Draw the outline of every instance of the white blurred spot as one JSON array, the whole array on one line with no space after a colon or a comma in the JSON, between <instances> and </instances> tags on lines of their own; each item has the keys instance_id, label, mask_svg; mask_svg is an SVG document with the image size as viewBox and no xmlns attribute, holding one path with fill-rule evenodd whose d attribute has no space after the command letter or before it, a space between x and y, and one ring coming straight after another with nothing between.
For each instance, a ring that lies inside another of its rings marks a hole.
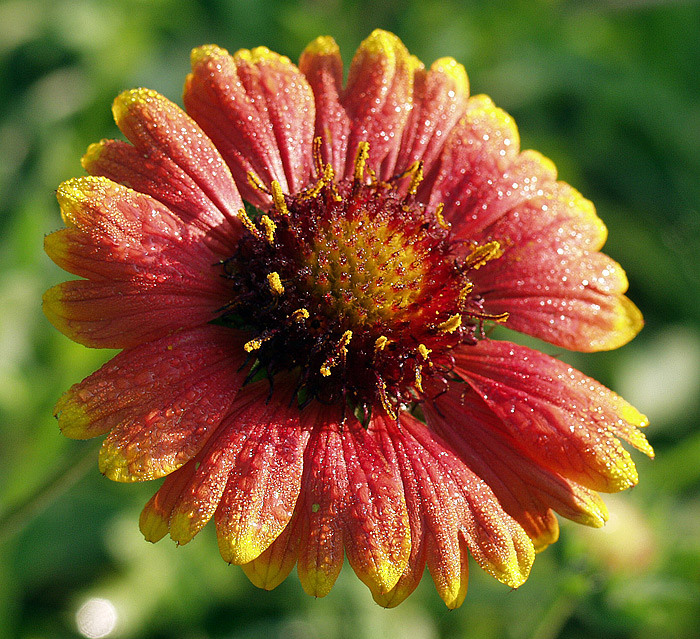
<instances>
[{"instance_id":1,"label":"white blurred spot","mask_svg":"<svg viewBox=\"0 0 700 639\"><path fill-rule=\"evenodd\" d=\"M115 629L118 617L116 609L109 600L100 598L91 598L84 603L79 609L76 614L76 622L79 632L85 637L91 639L95 639L108 636Z\"/></svg>"},{"instance_id":2,"label":"white blurred spot","mask_svg":"<svg viewBox=\"0 0 700 639\"><path fill-rule=\"evenodd\" d=\"M609 520L603 528L597 529L577 526L575 530L579 538L583 540L594 559L610 571L628 578L643 573L650 568L656 560L658 552L658 543L646 513L627 498L616 495L606 495L605 500L609 510Z\"/></svg>"},{"instance_id":3,"label":"white blurred spot","mask_svg":"<svg viewBox=\"0 0 700 639\"><path fill-rule=\"evenodd\" d=\"M700 334L689 327L681 326L669 326L642 345L632 344L627 351L626 356L619 367L616 388L625 399L648 416L651 422L656 426L669 423L688 414L698 407L700 382Z\"/></svg>"}]
</instances>

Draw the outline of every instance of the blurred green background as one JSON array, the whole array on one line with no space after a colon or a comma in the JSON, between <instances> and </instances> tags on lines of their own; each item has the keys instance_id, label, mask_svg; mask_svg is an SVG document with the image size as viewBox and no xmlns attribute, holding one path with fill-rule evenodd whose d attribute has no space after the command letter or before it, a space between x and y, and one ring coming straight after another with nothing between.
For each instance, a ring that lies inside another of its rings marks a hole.
<instances>
[{"instance_id":1,"label":"blurred green background","mask_svg":"<svg viewBox=\"0 0 700 639\"><path fill-rule=\"evenodd\" d=\"M639 0L534 0L494 3L423 0L286 0L0 0L0 507L0 638L99 637L94 611L117 615L112 637L197 639L407 637L414 639L459 638L700 637L700 462L700 226L700 6L695 2ZM347 567L329 597L317 601L304 595L294 574L271 594L253 588L240 571L221 562L210 526L189 546L145 543L138 530L138 514L155 485L115 485L98 474L94 442L68 442L59 433L50 411L59 394L99 366L111 353L81 348L52 329L39 311L42 291L66 277L42 252L42 236L62 225L53 193L60 181L83 173L78 160L90 142L119 135L109 113L112 97L125 88L145 85L179 101L191 47L211 41L232 50L264 44L296 60L306 43L321 33L335 36L348 63L357 45L377 26L394 31L424 63L449 54L466 65L474 93L488 93L517 119L524 148L536 148L554 160L564 178L593 200L611 232L606 251L624 265L630 278L630 296L642 308L648 325L635 341L618 351L587 356L565 354L566 359L624 395L651 418L649 436L658 454L653 463L636 454L642 482L636 489L608 499L612 520L602 532L564 524L560 542L538 557L529 581L515 593L474 569L467 599L461 610L447 612L428 578L408 601L391 612L379 608Z\"/></svg>"}]
</instances>

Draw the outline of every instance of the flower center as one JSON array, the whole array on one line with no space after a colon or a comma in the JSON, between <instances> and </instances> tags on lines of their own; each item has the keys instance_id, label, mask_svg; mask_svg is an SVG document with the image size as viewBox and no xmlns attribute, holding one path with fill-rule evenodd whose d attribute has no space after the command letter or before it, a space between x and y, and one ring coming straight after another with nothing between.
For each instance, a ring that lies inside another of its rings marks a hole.
<instances>
[{"instance_id":1,"label":"flower center","mask_svg":"<svg viewBox=\"0 0 700 639\"><path fill-rule=\"evenodd\" d=\"M354 178L335 182L331 166L323 167L317 154L317 173L323 177L299 194L284 195L275 181L270 190L258 183L272 198L274 205L267 213L256 212L252 219L242 210L239 217L248 230L240 242L237 253L224 263L224 275L232 281L233 297L221 320L252 332L253 337L244 347L271 376L283 371L298 371L301 396L326 402L348 401L351 407L369 411L378 405L394 415L399 404L421 400L425 375L444 375L450 368L450 350L459 343L475 341L482 319L506 319L486 314L468 276L470 270L501 254L498 242L468 248L455 243L439 209L430 212L414 198L421 171L418 163L386 183L363 177L368 146L359 145Z\"/></svg>"},{"instance_id":2,"label":"flower center","mask_svg":"<svg viewBox=\"0 0 700 639\"><path fill-rule=\"evenodd\" d=\"M327 221L313 240L307 259L310 272L307 282L308 290L327 301L326 312L346 317L349 323L356 327L391 321L391 317L416 303L423 287L427 268L425 252L420 253L411 238L407 238L404 232L391 228L389 220L383 219L382 208L374 218L369 210L364 209L359 211L356 219L336 218Z\"/></svg>"}]
</instances>

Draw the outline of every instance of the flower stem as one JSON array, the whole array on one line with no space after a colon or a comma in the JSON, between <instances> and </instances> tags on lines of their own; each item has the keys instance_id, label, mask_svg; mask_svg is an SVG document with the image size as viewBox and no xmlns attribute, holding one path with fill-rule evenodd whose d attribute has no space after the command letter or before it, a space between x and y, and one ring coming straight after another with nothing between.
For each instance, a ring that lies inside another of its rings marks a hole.
<instances>
[{"instance_id":1,"label":"flower stem","mask_svg":"<svg viewBox=\"0 0 700 639\"><path fill-rule=\"evenodd\" d=\"M44 511L51 503L85 476L89 469L96 465L96 454L99 446L95 444L79 448L79 454L67 455L63 463L23 500L8 510L0 514L0 545L18 534L34 519Z\"/></svg>"}]
</instances>

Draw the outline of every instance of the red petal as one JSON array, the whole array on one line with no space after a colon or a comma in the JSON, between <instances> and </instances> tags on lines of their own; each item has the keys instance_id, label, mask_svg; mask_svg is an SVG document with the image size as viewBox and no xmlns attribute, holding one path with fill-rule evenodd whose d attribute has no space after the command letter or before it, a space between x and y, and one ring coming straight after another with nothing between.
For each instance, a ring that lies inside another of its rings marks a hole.
<instances>
[{"instance_id":1,"label":"red petal","mask_svg":"<svg viewBox=\"0 0 700 639\"><path fill-rule=\"evenodd\" d=\"M199 184L170 158L158 152L146 153L127 143L116 140L104 140L90 146L82 161L83 166L90 174L103 176L158 200L188 225L192 225L202 232L203 240L212 251L224 257L230 256L241 233L239 218L231 219L235 202L233 194L229 195L230 202L225 209L221 208L213 201ZM224 172L229 174L231 190L235 190L236 198L240 201L236 188L227 166L223 165ZM223 163L220 157L213 164ZM243 206L241 200L238 209Z\"/></svg>"},{"instance_id":2,"label":"red petal","mask_svg":"<svg viewBox=\"0 0 700 639\"><path fill-rule=\"evenodd\" d=\"M482 341L476 345L457 349L455 371L480 395L500 421L504 432L543 466L594 490L617 491L635 484L638 479L634 463L615 437L621 437L647 454L654 453L637 427L646 425L646 418L613 392L560 361L528 348L504 342Z\"/></svg>"},{"instance_id":3,"label":"red petal","mask_svg":"<svg viewBox=\"0 0 700 639\"><path fill-rule=\"evenodd\" d=\"M406 565L410 549L410 541L408 517L397 468L387 465L376 443L356 419L348 418L342 428L340 435L348 481L348 504L344 514L345 534L345 546L349 562L360 579L375 593L385 593L395 586Z\"/></svg>"},{"instance_id":4,"label":"red petal","mask_svg":"<svg viewBox=\"0 0 700 639\"><path fill-rule=\"evenodd\" d=\"M348 416L343 424L328 422L314 433L306 452L302 497L297 505L300 518L301 549L298 566L300 580L307 593L322 597L329 592L342 566L344 541L349 562L358 576L374 593L384 594L394 587L405 567L410 549L409 530L405 504L395 471L386 464L377 446L355 418Z\"/></svg>"},{"instance_id":5,"label":"red petal","mask_svg":"<svg viewBox=\"0 0 700 639\"><path fill-rule=\"evenodd\" d=\"M306 77L314 93L316 109L315 135L321 137L323 142L321 149L323 161L332 165L337 175L342 175L345 169L348 135L350 128L350 121L346 112L340 101L343 79L343 65L338 46L332 38L323 35L308 45L300 57L299 68Z\"/></svg>"},{"instance_id":6,"label":"red petal","mask_svg":"<svg viewBox=\"0 0 700 639\"><path fill-rule=\"evenodd\" d=\"M180 268L179 277L199 277L211 275L211 264L219 258L201 243L202 233L192 226L185 224L167 208L151 197L124 187L104 177L84 177L68 180L59 186L57 196L63 218L68 228L48 236L46 246L50 256L59 266L79 276L110 281L117 279L132 280L146 278L155 283ZM206 277L213 280L217 277Z\"/></svg>"},{"instance_id":7,"label":"red petal","mask_svg":"<svg viewBox=\"0 0 700 639\"><path fill-rule=\"evenodd\" d=\"M303 467L303 453L309 437L308 414L300 413L298 406L293 404L290 392L281 392L276 382L274 395L270 397L269 383L263 382L247 391L249 404L233 416L236 428L250 432L230 472L227 485L216 512L217 535L222 556L228 563L243 564L251 562L270 546L289 523L299 494ZM257 394L255 399L250 398L253 393Z\"/></svg>"},{"instance_id":8,"label":"red petal","mask_svg":"<svg viewBox=\"0 0 700 639\"><path fill-rule=\"evenodd\" d=\"M183 295L181 289L175 285L161 286L152 292L139 285L128 282L117 282L111 284L78 280L63 283L48 290L43 296L43 312L56 328L76 342L95 348L130 348L172 333L178 330L204 324L217 316L216 309L225 302L212 296Z\"/></svg>"},{"instance_id":9,"label":"red petal","mask_svg":"<svg viewBox=\"0 0 700 639\"><path fill-rule=\"evenodd\" d=\"M498 239L505 253L474 273L473 280L490 313L510 312L508 326L566 348L587 351L617 348L635 336L642 326L642 317L637 308L623 294L628 286L624 271L612 260L596 251L605 241L606 229L596 215L592 204L566 184L558 183L543 190L541 194L516 207L483 231L483 239Z\"/></svg>"},{"instance_id":10,"label":"red petal","mask_svg":"<svg viewBox=\"0 0 700 639\"><path fill-rule=\"evenodd\" d=\"M527 577L533 557L532 545L522 529L502 510L489 488L476 476L424 425L408 414L402 414L398 424L386 419L375 418L370 427L380 439L384 453L390 458L394 458L399 465L411 519L421 519L422 525L413 525L412 530L421 530L422 539L412 538L412 544L427 542L427 562L439 593L449 607L458 607L466 594L467 578L466 545L482 567L500 580L514 587L520 585ZM407 596L415 585L415 577L406 573L404 591L395 593L397 598ZM390 600L389 606L399 602Z\"/></svg>"},{"instance_id":11,"label":"red petal","mask_svg":"<svg viewBox=\"0 0 700 639\"><path fill-rule=\"evenodd\" d=\"M243 340L235 331L212 326L182 332L122 352L96 372L66 392L56 405L54 412L64 435L78 439L90 438L111 430L100 451L100 470L111 479L119 481L139 481L156 478L170 473L194 456L207 438L225 416L245 376Z\"/></svg>"},{"instance_id":12,"label":"red petal","mask_svg":"<svg viewBox=\"0 0 700 639\"><path fill-rule=\"evenodd\" d=\"M597 494L584 488L541 465L519 446L518 441L505 433L499 419L470 387L460 383L452 383L447 392L440 393L435 400L424 405L424 410L429 426L443 437L466 464L491 487L504 509L520 523L535 543L536 549L540 550L557 540L558 524L550 509L578 522L601 527L607 518L607 510Z\"/></svg>"},{"instance_id":13,"label":"red petal","mask_svg":"<svg viewBox=\"0 0 700 639\"><path fill-rule=\"evenodd\" d=\"M139 527L146 540L154 543L160 540L168 533L170 518L173 510L176 506L182 492L191 480L196 468L196 462L192 460L179 469L167 476L161 487L149 501L144 508L139 518Z\"/></svg>"},{"instance_id":14,"label":"red petal","mask_svg":"<svg viewBox=\"0 0 700 639\"><path fill-rule=\"evenodd\" d=\"M392 608L400 604L416 589L422 578L426 563L426 543L428 527L425 521L421 501L421 488L416 474L410 466L404 447L394 441L387 430L386 419L381 416L375 416L369 426L370 433L378 440L382 453L391 467L398 469L402 481L410 528L411 547L408 561L403 573L394 587L385 594L373 593L374 600L383 607Z\"/></svg>"},{"instance_id":15,"label":"red petal","mask_svg":"<svg viewBox=\"0 0 700 639\"><path fill-rule=\"evenodd\" d=\"M267 186L275 179L286 193L296 193L309 183L312 165L311 153L315 119L313 94L305 78L288 59L261 47L251 51L241 50L232 57L224 50L214 46L205 46L192 50L192 74L188 75L184 95L184 102L187 110L214 142L231 169L244 198L257 206L269 204L269 198L248 184L247 173L252 170Z\"/></svg>"},{"instance_id":16,"label":"red petal","mask_svg":"<svg viewBox=\"0 0 700 639\"><path fill-rule=\"evenodd\" d=\"M607 229L596 213L594 205L568 184L554 181L557 172L551 162L536 152L528 150L518 155L517 164L529 170L528 184L532 187L528 197L494 222L485 226L471 239L480 242L495 238L504 240L504 248L530 247L537 243L542 249L561 249L566 253L594 252L602 248L607 238Z\"/></svg>"},{"instance_id":17,"label":"red petal","mask_svg":"<svg viewBox=\"0 0 700 639\"><path fill-rule=\"evenodd\" d=\"M562 256L555 251L536 246L509 249L492 265L488 265L473 278L489 312L496 313L509 312L508 328L532 335L564 348L587 352L619 348L634 338L643 326L643 318L637 307L623 294L628 286L625 273L617 263L601 253Z\"/></svg>"},{"instance_id":18,"label":"red petal","mask_svg":"<svg viewBox=\"0 0 700 639\"><path fill-rule=\"evenodd\" d=\"M418 68L415 73L414 84L413 106L404 130L396 165L399 170L407 168L415 161L419 160L423 162L424 188L429 186L433 182L432 170L441 153L450 133L465 111L469 90L468 78L463 66L450 58L443 58L434 62L428 71Z\"/></svg>"},{"instance_id":19,"label":"red petal","mask_svg":"<svg viewBox=\"0 0 700 639\"><path fill-rule=\"evenodd\" d=\"M114 100L113 111L116 123L140 154L140 159L117 153L117 175L122 171L118 165L124 159L128 160L127 174L147 186L156 182L159 186L152 187L158 195L163 194L166 201L188 199L190 207L185 221L195 219L207 229L219 228L226 220L237 224L237 212L243 205L229 170L211 141L191 118L177 106L156 92L148 89L134 89L122 93ZM99 168L101 162L110 167L110 158L100 158L99 147L93 147L84 160L87 170ZM184 186L188 194L187 199L176 192ZM157 171L156 178L143 174L148 170ZM199 210L191 208L195 202L200 205Z\"/></svg>"},{"instance_id":20,"label":"red petal","mask_svg":"<svg viewBox=\"0 0 700 639\"><path fill-rule=\"evenodd\" d=\"M158 201L100 177L70 179L59 187L58 196L64 218L70 227L46 237L45 246L48 255L62 268L93 281L68 282L47 291L44 300L46 314L55 325L74 340L89 346L126 348L179 328L201 324L211 320L231 296L222 277L217 277L214 265L218 258L201 241L196 229L186 226ZM171 313L173 307L178 307L178 314Z\"/></svg>"},{"instance_id":21,"label":"red petal","mask_svg":"<svg viewBox=\"0 0 700 639\"><path fill-rule=\"evenodd\" d=\"M163 495L154 497L143 517L147 522L155 521L157 525L151 524L151 530L161 533L165 516L172 539L181 544L188 543L203 527L217 510L227 485L229 490L222 508L217 514L217 524L222 554L241 558L245 552L243 545L270 544L286 525L287 513L292 511L298 491L298 478L295 486L294 475L300 473L300 468L284 468L284 460L299 454L292 451L290 442L281 442L277 451L281 457L270 470L272 481L266 485L266 479L253 467L260 464L264 474L265 464L271 457L265 458L259 448L252 460L250 456L257 444L265 441L266 431L281 427L287 433L292 419L298 424L298 415L290 417L289 391L278 395L278 403L268 403L269 382L263 381L247 387L240 393L229 410L229 415L208 440L204 447L190 463L186 481L172 480L162 486ZM246 472L250 473L248 487L251 493L240 496L241 503L234 503L236 487ZM275 487L286 492L279 500L274 494ZM303 447L305 436L300 434L295 445ZM278 484L284 476L290 481L288 487ZM255 517L259 525L255 533L251 528L255 528ZM267 433L272 439L281 434ZM244 513L245 505L251 510Z\"/></svg>"},{"instance_id":22,"label":"red petal","mask_svg":"<svg viewBox=\"0 0 700 639\"><path fill-rule=\"evenodd\" d=\"M402 135L412 104L413 76L420 63L408 53L402 42L393 34L377 29L361 44L351 63L347 84L341 100L352 122L347 147L348 154L345 170L346 177L352 176L355 168L355 155L360 142L369 142L369 155L368 166L377 171L381 179L389 179L396 171L396 159Z\"/></svg>"},{"instance_id":23,"label":"red petal","mask_svg":"<svg viewBox=\"0 0 700 639\"><path fill-rule=\"evenodd\" d=\"M534 164L529 157L518 159L519 141L518 131L512 118L502 110L495 107L487 96L474 96L468 100L466 113L452 131L444 147L439 164L430 183L424 183L424 190L431 186L429 205L434 208L440 203L444 203L444 216L452 225L454 233L468 239L477 237L479 231L490 224L527 197L536 184L531 181L532 176L550 180L554 179L554 167L549 163Z\"/></svg>"},{"instance_id":24,"label":"red petal","mask_svg":"<svg viewBox=\"0 0 700 639\"><path fill-rule=\"evenodd\" d=\"M312 596L323 597L329 593L341 570L344 556L342 514L346 508L349 497L347 471L343 462L342 447L338 426L328 423L314 432L306 450L302 491L297 507L299 519L300 552L298 560L298 572L300 581L305 591Z\"/></svg>"},{"instance_id":25,"label":"red petal","mask_svg":"<svg viewBox=\"0 0 700 639\"><path fill-rule=\"evenodd\" d=\"M300 518L297 514L282 532L268 548L255 559L241 567L246 575L255 586L267 590L272 590L283 582L296 564L299 556L301 539L299 527Z\"/></svg>"},{"instance_id":26,"label":"red petal","mask_svg":"<svg viewBox=\"0 0 700 639\"><path fill-rule=\"evenodd\" d=\"M469 99L466 115L452 131L433 179L425 180L421 196L433 206L444 203L444 214L456 235L476 243L497 239L504 250L503 257L491 262L474 274L474 283L487 302L487 310L492 313L510 312L509 326L567 348L590 351L615 348L629 341L641 329L642 321L638 308L622 295L628 286L624 273L612 260L595 253L605 242L606 230L590 202L566 184L556 182L556 169L550 161L532 150L518 154L519 143L517 130L511 118L483 95Z\"/></svg>"},{"instance_id":27,"label":"red petal","mask_svg":"<svg viewBox=\"0 0 700 639\"><path fill-rule=\"evenodd\" d=\"M255 429L255 424L245 423L238 425L237 416L251 404L260 400L257 385L240 393L230 410L230 415L208 440L205 446L195 458L196 469L188 483L181 492L172 511L169 523L170 537L180 544L186 544L199 532L214 514L224 491L230 475L245 444Z\"/></svg>"}]
</instances>

